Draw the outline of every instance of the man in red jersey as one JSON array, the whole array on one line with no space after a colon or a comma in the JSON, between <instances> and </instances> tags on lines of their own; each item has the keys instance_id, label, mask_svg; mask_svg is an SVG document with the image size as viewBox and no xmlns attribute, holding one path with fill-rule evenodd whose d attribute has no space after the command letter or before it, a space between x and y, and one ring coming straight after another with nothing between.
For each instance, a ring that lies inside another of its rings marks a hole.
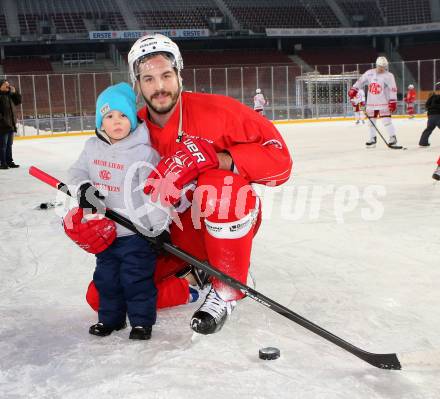
<instances>
[{"instance_id":1,"label":"man in red jersey","mask_svg":"<svg viewBox=\"0 0 440 399\"><path fill-rule=\"evenodd\" d=\"M210 94L183 92L181 74L183 62L178 46L171 39L159 34L141 37L132 47L128 56L130 77L147 104L138 113L139 118L145 122L149 130L152 144L162 158L156 169L145 182L145 193L151 195L153 200L177 210L178 217L170 229L172 243L200 259L205 260L223 272L245 283L247 278L253 237L256 233L261 219L261 203L250 184L254 183L277 186L288 180L292 166L292 160L282 137L271 122L234 99L224 96ZM202 334L210 334L219 331L238 300L243 297L242 292L231 288L216 278L212 278L210 290L204 302L191 318L191 329ZM187 266L182 262L168 255L158 261L155 279L158 290L158 306L162 307L188 303L189 281L175 277L175 273Z\"/></svg>"}]
</instances>

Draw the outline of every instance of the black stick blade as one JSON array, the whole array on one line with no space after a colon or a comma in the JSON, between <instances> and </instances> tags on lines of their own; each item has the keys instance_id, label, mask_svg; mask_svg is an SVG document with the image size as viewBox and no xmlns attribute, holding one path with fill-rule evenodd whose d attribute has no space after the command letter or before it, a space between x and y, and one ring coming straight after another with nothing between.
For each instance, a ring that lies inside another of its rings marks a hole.
<instances>
[{"instance_id":1,"label":"black stick blade","mask_svg":"<svg viewBox=\"0 0 440 399\"><path fill-rule=\"evenodd\" d=\"M396 145L388 144L388 147L392 149L402 149L405 147L398 145Z\"/></svg>"},{"instance_id":2,"label":"black stick blade","mask_svg":"<svg viewBox=\"0 0 440 399\"><path fill-rule=\"evenodd\" d=\"M366 352L361 354L355 354L360 358L370 364L378 368L390 370L401 370L402 366L396 354L395 353L389 354L382 354L370 353Z\"/></svg>"}]
</instances>

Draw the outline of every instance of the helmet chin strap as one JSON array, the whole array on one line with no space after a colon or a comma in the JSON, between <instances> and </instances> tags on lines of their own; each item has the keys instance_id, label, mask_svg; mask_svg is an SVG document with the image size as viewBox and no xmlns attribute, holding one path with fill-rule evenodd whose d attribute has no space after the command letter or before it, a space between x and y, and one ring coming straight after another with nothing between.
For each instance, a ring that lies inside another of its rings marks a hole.
<instances>
[{"instance_id":1,"label":"helmet chin strap","mask_svg":"<svg viewBox=\"0 0 440 399\"><path fill-rule=\"evenodd\" d=\"M180 93L179 109L179 123L176 141L177 143L181 142L184 134L184 131L182 130L183 118L183 111L182 100L182 96Z\"/></svg>"},{"instance_id":2,"label":"helmet chin strap","mask_svg":"<svg viewBox=\"0 0 440 399\"><path fill-rule=\"evenodd\" d=\"M183 120L183 110L182 101L183 103L182 94L183 88L182 84L182 80L180 74L181 73L178 73L179 85L179 92L180 90L179 99L179 122L177 135L176 142L179 143L181 142L184 134L184 131L182 130Z\"/></svg>"}]
</instances>

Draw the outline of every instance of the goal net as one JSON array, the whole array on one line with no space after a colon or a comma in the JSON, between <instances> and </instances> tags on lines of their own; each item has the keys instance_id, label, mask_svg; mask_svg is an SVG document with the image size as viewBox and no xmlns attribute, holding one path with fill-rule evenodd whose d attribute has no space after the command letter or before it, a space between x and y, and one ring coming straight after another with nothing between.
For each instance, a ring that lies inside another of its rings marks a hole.
<instances>
[{"instance_id":1,"label":"goal net","mask_svg":"<svg viewBox=\"0 0 440 399\"><path fill-rule=\"evenodd\" d=\"M356 71L352 72L346 72L339 74L322 74L317 71L313 71L296 77L296 106L302 110L305 118L329 117L351 115L353 111L347 95L348 91L360 76L360 73Z\"/></svg>"}]
</instances>

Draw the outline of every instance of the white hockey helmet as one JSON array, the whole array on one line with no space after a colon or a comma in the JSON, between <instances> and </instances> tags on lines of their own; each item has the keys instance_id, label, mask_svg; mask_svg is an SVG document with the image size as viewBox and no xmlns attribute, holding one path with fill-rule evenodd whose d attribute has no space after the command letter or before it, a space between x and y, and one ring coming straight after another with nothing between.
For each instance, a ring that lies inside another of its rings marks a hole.
<instances>
[{"instance_id":1,"label":"white hockey helmet","mask_svg":"<svg viewBox=\"0 0 440 399\"><path fill-rule=\"evenodd\" d=\"M138 74L138 66L141 60L155 53L163 52L169 54L173 59L173 65L176 69L180 80L180 72L183 68L183 60L178 46L169 38L161 34L155 34L153 35L147 35L140 38L133 44L128 54L128 62L130 78L133 84L136 82Z\"/></svg>"},{"instance_id":2,"label":"white hockey helmet","mask_svg":"<svg viewBox=\"0 0 440 399\"><path fill-rule=\"evenodd\" d=\"M408 87L408 89L414 89L414 85L412 84L411 83Z\"/></svg>"},{"instance_id":3,"label":"white hockey helmet","mask_svg":"<svg viewBox=\"0 0 440 399\"><path fill-rule=\"evenodd\" d=\"M383 56L379 56L376 61L376 67L383 67L384 69L388 69L388 64L389 66L388 60Z\"/></svg>"},{"instance_id":4,"label":"white hockey helmet","mask_svg":"<svg viewBox=\"0 0 440 399\"><path fill-rule=\"evenodd\" d=\"M259 88L256 89L256 94L260 94L261 93L261 89Z\"/></svg>"}]
</instances>

